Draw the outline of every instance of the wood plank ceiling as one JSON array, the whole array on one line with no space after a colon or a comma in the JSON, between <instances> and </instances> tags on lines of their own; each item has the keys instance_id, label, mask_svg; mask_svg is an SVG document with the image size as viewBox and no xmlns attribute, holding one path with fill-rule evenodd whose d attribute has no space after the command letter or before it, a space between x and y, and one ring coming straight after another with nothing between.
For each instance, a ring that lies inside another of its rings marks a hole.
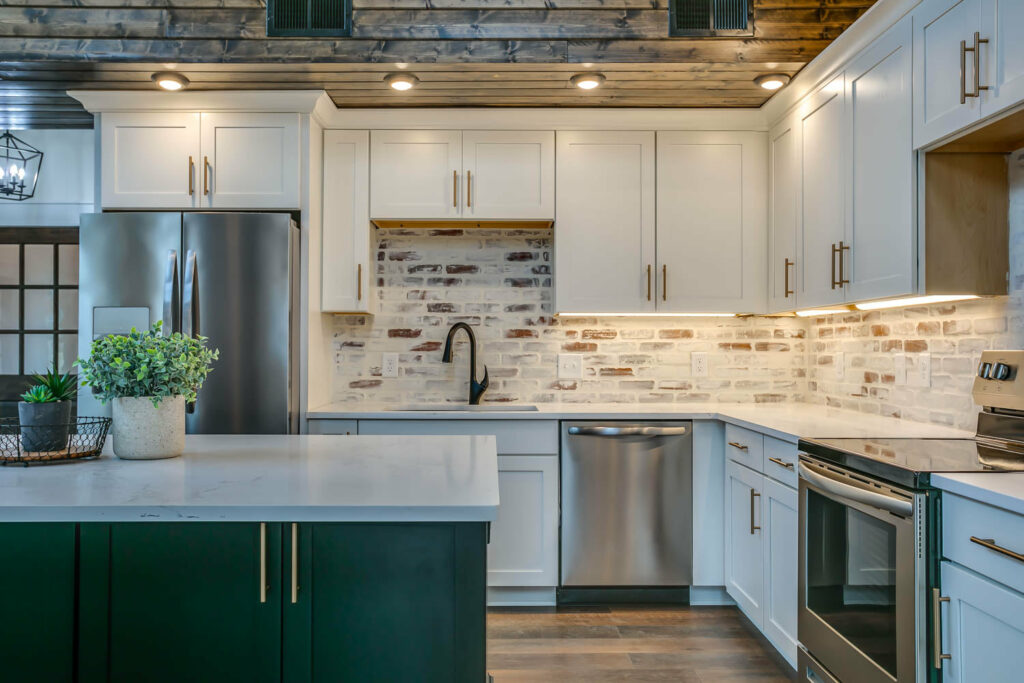
<instances>
[{"instance_id":1,"label":"wood plank ceiling","mask_svg":"<svg viewBox=\"0 0 1024 683\"><path fill-rule=\"evenodd\" d=\"M171 68L189 77L192 89L325 89L339 107L460 106L758 107L771 95L752 82L756 75L773 72L795 73L872 5L876 0L754 0L754 36L746 38L669 38L668 0L353 0L352 38L267 38L264 0L1 0L0 5L0 127L91 127L91 117L63 92L68 88L153 89L150 73ZM383 76L398 69L413 72L422 80L417 87L402 94L385 86ZM582 91L569 84L571 74L592 69L606 74L607 83L594 91Z\"/></svg>"}]
</instances>

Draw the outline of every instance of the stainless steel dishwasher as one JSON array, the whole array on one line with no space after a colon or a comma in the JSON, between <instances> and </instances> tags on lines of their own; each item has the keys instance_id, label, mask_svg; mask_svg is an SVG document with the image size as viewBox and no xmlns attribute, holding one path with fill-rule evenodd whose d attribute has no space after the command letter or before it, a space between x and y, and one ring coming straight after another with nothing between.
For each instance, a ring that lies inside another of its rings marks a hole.
<instances>
[{"instance_id":1,"label":"stainless steel dishwasher","mask_svg":"<svg viewBox=\"0 0 1024 683\"><path fill-rule=\"evenodd\" d=\"M692 422L567 422L562 425L561 482L561 584L568 587L648 587L689 586L692 578Z\"/></svg>"}]
</instances>

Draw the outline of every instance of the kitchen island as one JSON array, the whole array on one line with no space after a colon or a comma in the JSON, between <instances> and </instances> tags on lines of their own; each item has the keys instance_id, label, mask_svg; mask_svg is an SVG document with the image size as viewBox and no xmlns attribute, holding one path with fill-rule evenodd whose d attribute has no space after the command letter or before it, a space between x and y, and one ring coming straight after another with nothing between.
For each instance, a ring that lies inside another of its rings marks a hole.
<instances>
[{"instance_id":1,"label":"kitchen island","mask_svg":"<svg viewBox=\"0 0 1024 683\"><path fill-rule=\"evenodd\" d=\"M483 681L485 674L486 537L498 505L496 445L493 437L259 436L188 436L184 457L161 461L122 461L107 455L94 462L0 470L0 545L6 579L0 617L0 649L5 681L73 680L88 681L325 681L358 680Z\"/></svg>"}]
</instances>

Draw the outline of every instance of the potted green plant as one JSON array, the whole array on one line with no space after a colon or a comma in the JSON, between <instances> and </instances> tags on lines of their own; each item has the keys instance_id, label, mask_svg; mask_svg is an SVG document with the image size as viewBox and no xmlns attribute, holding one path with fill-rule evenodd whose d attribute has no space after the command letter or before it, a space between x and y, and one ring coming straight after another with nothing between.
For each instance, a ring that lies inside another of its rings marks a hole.
<instances>
[{"instance_id":1,"label":"potted green plant","mask_svg":"<svg viewBox=\"0 0 1024 683\"><path fill-rule=\"evenodd\" d=\"M36 384L23 393L18 408L21 431L22 449L27 452L50 451L58 451L66 448L70 429L71 404L76 391L76 379L69 374L61 375L53 367L44 374L38 374L34 377Z\"/></svg>"},{"instance_id":2,"label":"potted green plant","mask_svg":"<svg viewBox=\"0 0 1024 683\"><path fill-rule=\"evenodd\" d=\"M185 403L196 400L197 392L205 380L219 354L217 350L208 348L206 337L189 337L177 332L166 337L162 333L162 323L158 321L150 330L142 332L132 329L128 335L109 335L93 341L88 359L78 359L83 386L89 386L102 402L112 402L114 454L123 459L153 459L175 457L183 453L185 432Z\"/></svg>"}]
</instances>

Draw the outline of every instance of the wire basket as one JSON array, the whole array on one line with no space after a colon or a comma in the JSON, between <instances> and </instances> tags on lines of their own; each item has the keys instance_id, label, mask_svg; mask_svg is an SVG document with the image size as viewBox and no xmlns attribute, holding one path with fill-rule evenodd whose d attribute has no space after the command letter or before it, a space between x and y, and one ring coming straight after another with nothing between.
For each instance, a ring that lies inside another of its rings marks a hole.
<instances>
[{"instance_id":1,"label":"wire basket","mask_svg":"<svg viewBox=\"0 0 1024 683\"><path fill-rule=\"evenodd\" d=\"M22 427L16 418L0 418L0 465L28 465L76 460L97 457L101 454L112 420L104 417L79 417L67 424L57 425L35 425ZM26 450L34 446L38 448L39 442L45 442L48 450Z\"/></svg>"}]
</instances>

